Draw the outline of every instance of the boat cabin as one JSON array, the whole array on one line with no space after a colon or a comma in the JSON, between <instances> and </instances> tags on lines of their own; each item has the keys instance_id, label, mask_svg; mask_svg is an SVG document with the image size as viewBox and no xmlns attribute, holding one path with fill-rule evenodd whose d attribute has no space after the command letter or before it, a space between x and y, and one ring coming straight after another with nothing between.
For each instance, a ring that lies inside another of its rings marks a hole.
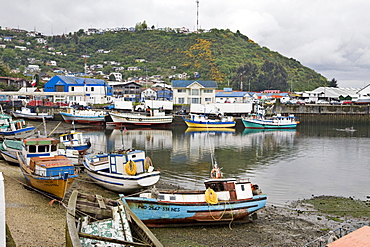
<instances>
[{"instance_id":1,"label":"boat cabin","mask_svg":"<svg viewBox=\"0 0 370 247\"><path fill-rule=\"evenodd\" d=\"M95 171L102 171L107 170L107 172L112 173L123 174L127 174L125 168L126 163L131 160L135 162L136 168L136 174L138 174L146 172L145 165L145 152L140 150L122 150L107 154L99 154L95 155L90 158L90 168Z\"/></svg>"},{"instance_id":2,"label":"boat cabin","mask_svg":"<svg viewBox=\"0 0 370 247\"><path fill-rule=\"evenodd\" d=\"M75 171L74 170L74 166L69 159L64 156L55 156L53 157L31 157L30 161L30 165L29 168L31 169L33 173L40 176L55 177L60 177L64 176L66 178L70 175L74 175Z\"/></svg>"},{"instance_id":3,"label":"boat cabin","mask_svg":"<svg viewBox=\"0 0 370 247\"><path fill-rule=\"evenodd\" d=\"M204 182L205 186L207 189L209 188L213 190L217 193L219 199L222 200L228 200L243 199L252 198L253 196L253 186L250 181L245 180L227 179L217 178L219 179L211 179L207 180Z\"/></svg>"},{"instance_id":4,"label":"boat cabin","mask_svg":"<svg viewBox=\"0 0 370 247\"><path fill-rule=\"evenodd\" d=\"M85 143L82 132L78 132L72 131L71 132L64 134L60 135L60 139L61 143L65 144L66 145L83 144Z\"/></svg>"},{"instance_id":5,"label":"boat cabin","mask_svg":"<svg viewBox=\"0 0 370 247\"><path fill-rule=\"evenodd\" d=\"M28 138L30 139L25 139L23 142L23 146L24 150L27 154L27 158L32 157L40 156L40 154L44 154L47 153L47 156L53 156L49 153L54 152L56 152L58 148L58 145L60 141L54 138Z\"/></svg>"}]
</instances>

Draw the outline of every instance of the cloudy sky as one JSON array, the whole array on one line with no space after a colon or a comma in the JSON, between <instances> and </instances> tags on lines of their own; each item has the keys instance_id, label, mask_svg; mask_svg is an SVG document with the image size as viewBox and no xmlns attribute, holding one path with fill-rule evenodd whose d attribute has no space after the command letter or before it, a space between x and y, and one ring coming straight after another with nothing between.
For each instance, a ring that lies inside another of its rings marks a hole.
<instances>
[{"instance_id":1,"label":"cloudy sky","mask_svg":"<svg viewBox=\"0 0 370 247\"><path fill-rule=\"evenodd\" d=\"M245 0L199 0L199 9L195 0L64 0L60 1L50 0L18 0L14 1L0 0L1 7L0 26L18 28L28 30L36 30L46 35L67 33L89 28L130 27L145 20L148 26L163 27L186 27L192 30L197 29L197 9L199 10L198 27L204 29L216 28L223 29L238 30L260 45L266 47L287 57L296 59L306 66L325 76L329 80L336 78L340 87L353 87L360 88L370 83L370 1L364 0L341 1L335 0L261 0L257 1Z\"/></svg>"}]
</instances>

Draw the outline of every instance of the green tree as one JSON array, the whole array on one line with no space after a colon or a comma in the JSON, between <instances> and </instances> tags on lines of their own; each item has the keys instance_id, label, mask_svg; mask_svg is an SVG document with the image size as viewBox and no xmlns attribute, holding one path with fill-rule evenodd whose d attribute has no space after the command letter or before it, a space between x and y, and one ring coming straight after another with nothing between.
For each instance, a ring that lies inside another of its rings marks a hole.
<instances>
[{"instance_id":1,"label":"green tree","mask_svg":"<svg viewBox=\"0 0 370 247\"><path fill-rule=\"evenodd\" d=\"M337 88L338 86L337 80L334 78L330 81L329 86L329 87L333 87Z\"/></svg>"}]
</instances>

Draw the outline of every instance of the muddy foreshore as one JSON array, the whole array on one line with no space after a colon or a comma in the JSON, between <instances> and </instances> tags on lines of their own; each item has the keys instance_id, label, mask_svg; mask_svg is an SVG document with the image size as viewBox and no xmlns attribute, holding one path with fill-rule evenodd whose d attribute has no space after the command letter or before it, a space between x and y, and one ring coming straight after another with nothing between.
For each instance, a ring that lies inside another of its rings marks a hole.
<instances>
[{"instance_id":1,"label":"muddy foreshore","mask_svg":"<svg viewBox=\"0 0 370 247\"><path fill-rule=\"evenodd\" d=\"M268 204L265 208L258 212L258 217L249 223L241 224L232 223L227 225L183 227L177 228L155 228L151 229L164 246L172 247L183 246L277 246L302 246L331 231L341 227L350 231L369 224L370 207L365 208L365 217L354 218L349 215L345 216L334 216L316 211L314 207L306 201L298 201L291 205L279 206ZM6 208L6 221L16 246L65 246L65 216L69 193L61 203L55 201L24 186L25 181L18 167L9 165L4 161L0 161L0 171L4 174L5 184ZM77 189L85 193L98 194L113 198L118 198L117 194L107 191L96 185L82 173L69 190ZM158 183L157 188L176 188L176 185Z\"/></svg>"}]
</instances>

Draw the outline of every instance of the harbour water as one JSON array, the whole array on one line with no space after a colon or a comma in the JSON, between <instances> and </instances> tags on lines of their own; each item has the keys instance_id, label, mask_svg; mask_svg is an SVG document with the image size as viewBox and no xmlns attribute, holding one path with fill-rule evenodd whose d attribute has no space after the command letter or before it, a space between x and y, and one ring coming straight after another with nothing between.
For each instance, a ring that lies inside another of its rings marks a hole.
<instances>
[{"instance_id":1,"label":"harbour water","mask_svg":"<svg viewBox=\"0 0 370 247\"><path fill-rule=\"evenodd\" d=\"M92 145L90 152L104 152L122 148L126 149L131 148L145 150L152 159L154 166L161 169L162 173L161 180L165 182L189 189L202 189L204 180L209 178L214 160L220 166L225 177L250 178L253 183L258 184L263 191L268 197L268 204L282 204L299 199L310 198L314 195L330 195L350 197L363 200L370 194L370 128L366 125L353 126L356 131L341 131L348 126L330 125L301 124L294 130L282 130L262 131L245 129L239 124L236 129L220 129L216 130L196 129L189 129L179 126L174 126L164 129L146 129L130 128L126 130L109 128L105 129L83 129L85 136L90 138Z\"/></svg>"}]
</instances>

